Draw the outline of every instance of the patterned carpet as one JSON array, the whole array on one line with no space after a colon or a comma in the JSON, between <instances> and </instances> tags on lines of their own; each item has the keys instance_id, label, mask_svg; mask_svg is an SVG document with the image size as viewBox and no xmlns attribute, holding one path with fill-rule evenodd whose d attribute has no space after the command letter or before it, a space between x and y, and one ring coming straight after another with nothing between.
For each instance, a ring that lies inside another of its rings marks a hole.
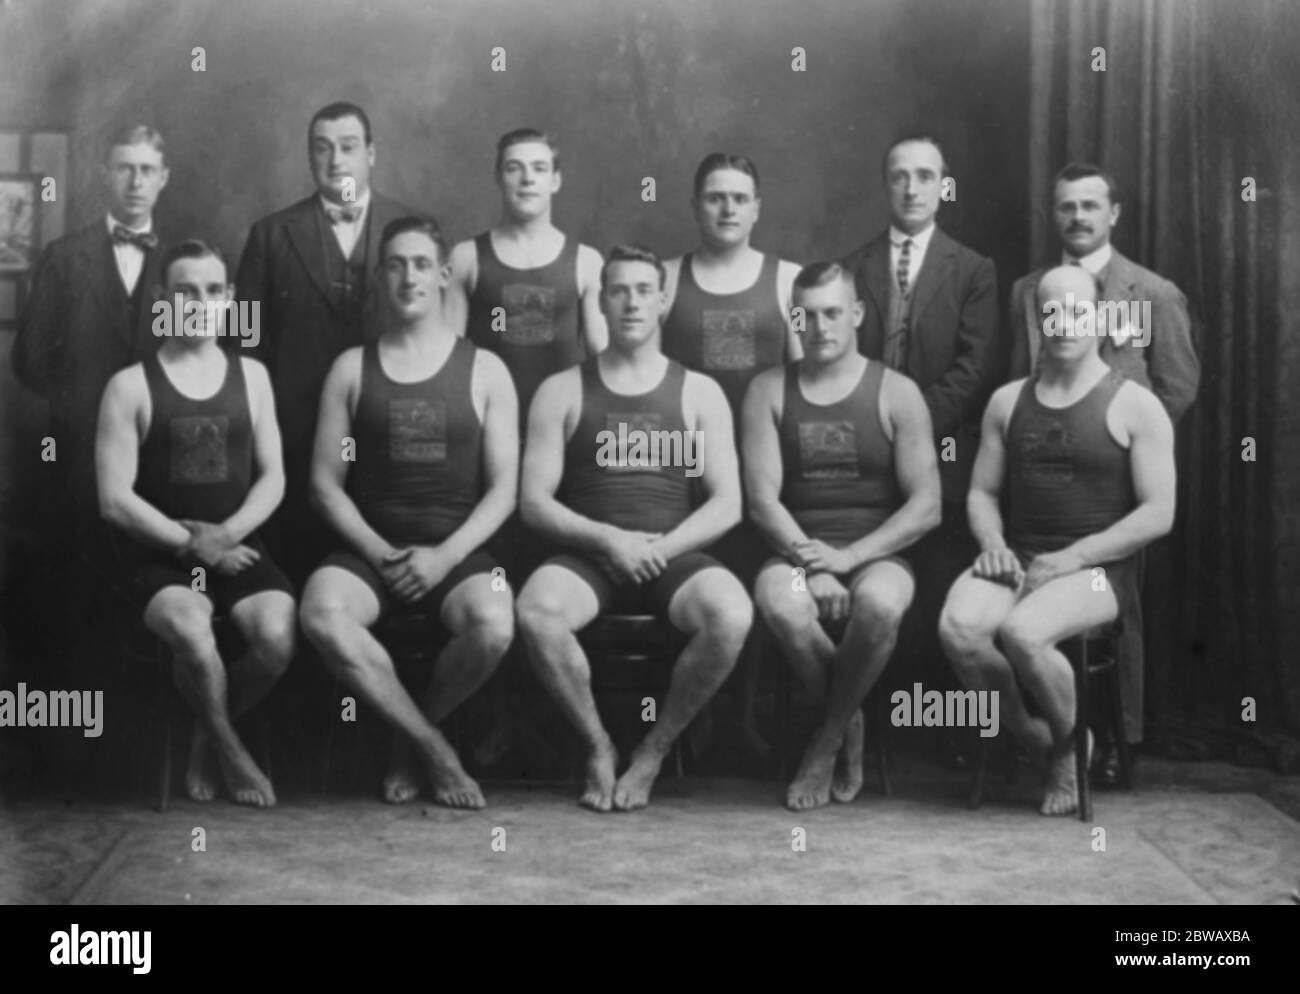
<instances>
[{"instance_id":1,"label":"patterned carpet","mask_svg":"<svg viewBox=\"0 0 1300 994\"><path fill-rule=\"evenodd\" d=\"M578 809L568 786L491 785L487 811L461 814L423 803L394 809L367 798L290 798L268 812L179 801L163 816L137 805L92 805L49 799L10 806L0 821L0 901L7 903L667 903L735 902L1288 904L1300 878L1300 825L1255 794L1170 787L1098 795L1094 825L1036 815L1029 786L997 784L990 801L978 812L967 811L954 784L901 782L893 799L869 791L855 803L796 815L778 806L772 783L689 779L664 781L645 813L597 816ZM190 848L196 826L206 833L206 852ZM1105 851L1094 851L1094 827L1105 828ZM806 833L806 852L793 851L796 828Z\"/></svg>"}]
</instances>

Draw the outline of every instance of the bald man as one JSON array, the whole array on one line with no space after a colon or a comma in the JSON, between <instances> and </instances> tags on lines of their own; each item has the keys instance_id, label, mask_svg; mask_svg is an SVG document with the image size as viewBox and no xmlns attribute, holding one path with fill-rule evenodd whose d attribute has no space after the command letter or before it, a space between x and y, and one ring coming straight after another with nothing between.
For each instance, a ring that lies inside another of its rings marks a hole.
<instances>
[{"instance_id":1,"label":"bald man","mask_svg":"<svg viewBox=\"0 0 1300 994\"><path fill-rule=\"evenodd\" d=\"M940 618L940 643L967 688L998 692L1001 722L1031 751L1047 754L1050 769L1040 811L1046 815L1066 815L1078 810L1073 738L1076 713L1072 667L1057 647L1062 640L1131 613L1139 595L1134 558L1143 547L1171 530L1175 507L1173 427L1164 407L1152 392L1110 367L1099 353L1100 339L1110 331L1095 313L1100 290L1095 277L1080 267L1064 266L1047 271L1037 286L1041 360L1034 374L997 389L985 411L967 506L971 530L981 550L975 562L952 586ZM1035 702L1035 715L1026 708L1027 697Z\"/></svg>"}]
</instances>

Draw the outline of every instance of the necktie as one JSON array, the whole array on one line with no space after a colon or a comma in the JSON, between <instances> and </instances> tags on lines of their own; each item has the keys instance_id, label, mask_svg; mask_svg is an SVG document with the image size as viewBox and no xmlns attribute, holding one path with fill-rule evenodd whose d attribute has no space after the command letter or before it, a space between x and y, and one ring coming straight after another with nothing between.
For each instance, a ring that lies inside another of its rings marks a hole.
<instances>
[{"instance_id":1,"label":"necktie","mask_svg":"<svg viewBox=\"0 0 1300 994\"><path fill-rule=\"evenodd\" d=\"M147 251L156 247L158 240L156 234L149 232L136 232L123 225L115 224L112 233L113 243L132 244L143 251Z\"/></svg>"},{"instance_id":2,"label":"necktie","mask_svg":"<svg viewBox=\"0 0 1300 994\"><path fill-rule=\"evenodd\" d=\"M883 347L882 358L886 365L895 370L902 370L906 362L907 340L907 316L909 309L909 276L911 239L905 239L902 244L895 275L898 284L899 316L899 325L888 331Z\"/></svg>"},{"instance_id":3,"label":"necktie","mask_svg":"<svg viewBox=\"0 0 1300 994\"><path fill-rule=\"evenodd\" d=\"M909 291L910 251L912 244L911 239L905 239L902 244L897 267L896 275L901 296L906 298Z\"/></svg>"},{"instance_id":4,"label":"necktie","mask_svg":"<svg viewBox=\"0 0 1300 994\"><path fill-rule=\"evenodd\" d=\"M344 206L326 205L324 210L332 226L344 222L351 223L360 219L364 210L361 206L348 207Z\"/></svg>"}]
</instances>

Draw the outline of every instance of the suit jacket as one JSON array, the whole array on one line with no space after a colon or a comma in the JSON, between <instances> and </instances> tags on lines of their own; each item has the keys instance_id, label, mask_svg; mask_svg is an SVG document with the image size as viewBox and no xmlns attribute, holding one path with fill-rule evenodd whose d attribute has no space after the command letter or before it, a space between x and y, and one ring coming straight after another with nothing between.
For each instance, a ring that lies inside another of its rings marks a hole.
<instances>
[{"instance_id":1,"label":"suit jacket","mask_svg":"<svg viewBox=\"0 0 1300 994\"><path fill-rule=\"evenodd\" d=\"M283 438L290 500L303 499L322 384L335 358L346 349L377 338L383 332L384 310L382 295L373 271L368 274L360 324L343 313L333 292L321 234L321 211L316 193L255 223L250 231L236 274L237 295L241 301L260 302L260 345L251 353L267 365L275 389L277 413ZM368 210L368 260L372 267L377 260L379 239L387 222L414 213L398 203L372 192ZM334 238L327 226L323 237Z\"/></svg>"},{"instance_id":2,"label":"suit jacket","mask_svg":"<svg viewBox=\"0 0 1300 994\"><path fill-rule=\"evenodd\" d=\"M910 333L905 372L920 386L931 416L937 446L946 436L956 439L955 462L939 461L944 499L963 500L969 486L970 474L979 440L979 426L983 408L993 388L1001 382L1005 366L1005 349L1001 344L997 314L996 273L993 261L963 246L936 227L914 286L910 314ZM887 231L844 258L843 266L853 274L866 311L858 333L859 352L871 359L882 359L889 310L890 244Z\"/></svg>"},{"instance_id":3,"label":"suit jacket","mask_svg":"<svg viewBox=\"0 0 1300 994\"><path fill-rule=\"evenodd\" d=\"M1104 299L1119 301L1151 301L1150 344L1140 348L1132 338L1119 342L1110 337L1103 338L1099 353L1108 364L1154 392L1175 423L1194 401L1199 381L1199 362L1190 337L1190 320L1185 296L1174 284L1113 250L1111 259L1101 274ZM1041 334L1035 293L1046 268L1041 268L1016 281L1011 292L1009 325L1012 335L1010 379L1028 376L1036 359Z\"/></svg>"},{"instance_id":4,"label":"suit jacket","mask_svg":"<svg viewBox=\"0 0 1300 994\"><path fill-rule=\"evenodd\" d=\"M151 332L153 289L158 282L163 243L146 253L139 284L141 296L138 319L131 323L129 298L119 275L111 239L102 216L86 228L57 239L44 250L33 272L30 291L13 348L12 366L19 381L49 401L59 461L72 475L67 485L90 488L78 496L79 503L94 502L93 448L100 400L108 380L119 370L143 358L160 343Z\"/></svg>"}]
</instances>

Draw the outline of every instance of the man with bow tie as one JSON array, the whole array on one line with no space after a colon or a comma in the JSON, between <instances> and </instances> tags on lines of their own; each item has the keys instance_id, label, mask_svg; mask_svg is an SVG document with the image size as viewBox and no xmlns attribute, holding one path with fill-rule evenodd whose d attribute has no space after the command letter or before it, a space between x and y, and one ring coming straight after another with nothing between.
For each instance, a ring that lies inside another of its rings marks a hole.
<instances>
[{"instance_id":1,"label":"man with bow tie","mask_svg":"<svg viewBox=\"0 0 1300 994\"><path fill-rule=\"evenodd\" d=\"M984 405L1005 371L1005 349L999 335L994 261L955 241L935 224L948 165L938 142L928 136L913 136L896 140L887 150L881 167L891 210L889 229L850 254L841 265L854 275L866 311L858 331L859 351L912 378L920 388L930 415L939 464L943 502L942 523L913 546L908 556L917 567L917 605L904 622L898 654L912 657L917 676L940 683L950 682L937 640L937 621L948 587L976 553L966 520L965 506Z\"/></svg>"},{"instance_id":2,"label":"man with bow tie","mask_svg":"<svg viewBox=\"0 0 1300 994\"><path fill-rule=\"evenodd\" d=\"M35 267L29 296L12 353L13 370L20 382L50 402L51 437L55 440L54 479L50 481L57 504L69 513L67 537L75 554L97 555L101 533L95 487L94 445L98 407L105 384L116 371L140 360L160 342L151 332L152 291L158 280L159 238L154 230L153 209L169 178L162 135L143 124L123 128L111 136L101 172L110 199L107 213L83 229L51 242Z\"/></svg>"},{"instance_id":3,"label":"man with bow tie","mask_svg":"<svg viewBox=\"0 0 1300 994\"><path fill-rule=\"evenodd\" d=\"M378 237L388 222L414 212L372 190L369 182L376 159L369 118L361 106L340 102L320 108L309 122L308 149L316 190L312 195L253 224L236 273L237 298L260 304L261 342L254 354L269 367L285 451L286 495L278 514L279 562L299 584L332 547L328 531L308 507L309 466L321 388L333 361L343 350L378 338L383 329L383 308L375 272Z\"/></svg>"}]
</instances>

